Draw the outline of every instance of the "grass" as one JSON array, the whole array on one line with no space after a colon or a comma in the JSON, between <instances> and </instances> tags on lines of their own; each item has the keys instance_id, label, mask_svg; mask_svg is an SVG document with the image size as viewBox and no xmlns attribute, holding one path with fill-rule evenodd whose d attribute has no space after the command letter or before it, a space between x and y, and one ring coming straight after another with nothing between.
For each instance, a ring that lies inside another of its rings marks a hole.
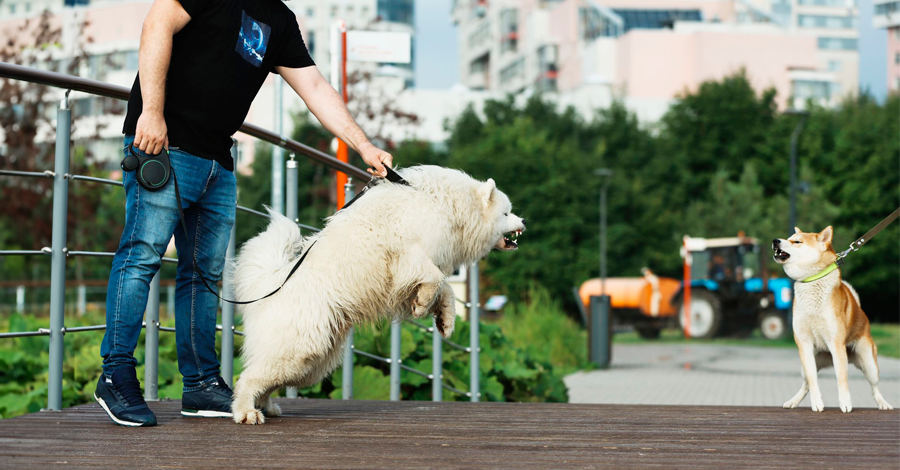
<instances>
[{"instance_id":1,"label":"grass","mask_svg":"<svg viewBox=\"0 0 900 470\"><path fill-rule=\"evenodd\" d=\"M718 338L710 340L700 340L696 339L686 340L680 329L664 329L661 334L660 338L655 340L647 340L640 338L636 332L619 333L614 336L613 342L619 344L687 343L689 341L694 344L710 344L744 346L779 347L796 347L792 338L776 341L765 339L757 329L747 338ZM879 356L900 358L900 324L871 324L871 335L877 346Z\"/></svg>"}]
</instances>

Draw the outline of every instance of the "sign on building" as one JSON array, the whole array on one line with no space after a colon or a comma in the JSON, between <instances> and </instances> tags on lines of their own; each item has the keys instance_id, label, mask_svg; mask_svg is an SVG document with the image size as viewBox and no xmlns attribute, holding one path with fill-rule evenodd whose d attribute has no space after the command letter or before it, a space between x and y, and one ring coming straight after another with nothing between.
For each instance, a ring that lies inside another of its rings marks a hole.
<instances>
[{"instance_id":1,"label":"sign on building","mask_svg":"<svg viewBox=\"0 0 900 470\"><path fill-rule=\"evenodd\" d=\"M411 34L403 32L357 31L350 30L346 32L347 42L347 60L352 61L391 63L411 63Z\"/></svg>"}]
</instances>

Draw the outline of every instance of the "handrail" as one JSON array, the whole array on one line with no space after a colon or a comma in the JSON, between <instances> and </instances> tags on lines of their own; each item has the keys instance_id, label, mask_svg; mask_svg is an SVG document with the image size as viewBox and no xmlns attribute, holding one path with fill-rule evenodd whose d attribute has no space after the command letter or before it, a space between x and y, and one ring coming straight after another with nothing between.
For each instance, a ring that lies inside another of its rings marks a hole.
<instances>
[{"instance_id":1,"label":"handrail","mask_svg":"<svg viewBox=\"0 0 900 470\"><path fill-rule=\"evenodd\" d=\"M128 100L130 93L130 89L125 87L85 78L73 76L56 72L45 71L8 63L0 62L0 77L21 80L123 100ZM366 172L356 167L341 161L325 153L294 140L277 134L252 124L244 123L239 130L244 133L309 158L325 165L335 170L340 171L364 181L371 177Z\"/></svg>"}]
</instances>

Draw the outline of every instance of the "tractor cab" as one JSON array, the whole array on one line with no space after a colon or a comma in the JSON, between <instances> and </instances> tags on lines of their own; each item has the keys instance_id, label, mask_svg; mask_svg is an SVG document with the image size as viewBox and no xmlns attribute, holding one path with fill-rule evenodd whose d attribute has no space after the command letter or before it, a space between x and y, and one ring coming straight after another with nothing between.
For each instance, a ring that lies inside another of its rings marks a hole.
<instances>
[{"instance_id":1,"label":"tractor cab","mask_svg":"<svg viewBox=\"0 0 900 470\"><path fill-rule=\"evenodd\" d=\"M747 335L759 324L764 336L774 339L787 335L791 296L791 286L788 279L770 278L767 268L766 256L757 239L744 236L742 232L737 237L725 238L696 238L685 236L682 254L686 261L685 278L682 285L689 284L691 288L691 298L690 337L710 338L722 334ZM680 305L680 323L684 329L687 323L684 314L683 287L673 304Z\"/></svg>"}]
</instances>

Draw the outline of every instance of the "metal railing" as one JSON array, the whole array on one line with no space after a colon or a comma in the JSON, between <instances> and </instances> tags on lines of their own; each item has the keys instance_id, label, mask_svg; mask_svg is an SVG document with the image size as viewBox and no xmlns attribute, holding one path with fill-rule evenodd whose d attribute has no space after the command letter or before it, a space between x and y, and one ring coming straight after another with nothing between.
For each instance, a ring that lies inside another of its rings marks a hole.
<instances>
[{"instance_id":1,"label":"metal railing","mask_svg":"<svg viewBox=\"0 0 900 470\"><path fill-rule=\"evenodd\" d=\"M0 170L0 176L53 178L52 245L38 250L0 250L0 256L29 255L51 255L50 326L37 331L0 333L0 338L49 336L48 410L59 411L62 405L62 382L64 334L69 333L105 330L105 325L65 328L65 260L72 256L94 256L113 257L113 252L68 251L66 227L69 180L120 186L122 182L104 178L69 174L69 164L71 133L71 111L68 105L68 95L72 90L124 100L128 100L130 89L93 80L19 66L0 62L0 77L43 84L67 90L57 112L55 162L53 171L31 172ZM478 268L476 263L469 267L469 297L475 301L465 304L470 310L470 346L466 347L443 338L434 326L429 327L413 321L406 321L433 335L433 371L428 374L402 364L400 347L401 325L395 321L391 327L391 357L387 358L354 349L352 328L344 350L343 399L353 399L353 359L356 354L390 364L391 400L400 400L400 372L404 370L432 380L432 400L441 402L444 389L467 396L473 401L479 401L479 339ZM245 122L239 131L292 152L286 164L286 216L305 230L319 231L316 227L300 224L297 215L298 193L298 168L295 154L300 154L331 168L362 179L369 178L366 172L301 143ZM159 331L173 332L174 328L162 327L159 322L160 276L159 270L151 281L145 320L142 325L145 330L145 399L158 400L158 375ZM443 383L442 350L444 343L470 353L470 389L468 393ZM234 304L222 303L222 324L216 328L222 332L221 351L221 374L230 385L233 379L234 335L243 335L234 326ZM235 255L235 229L233 225L225 259L233 259ZM226 276L223 280L223 295L227 298L234 298L233 284ZM268 218L265 213L238 205L237 210L257 216ZM351 200L354 192L351 179L345 187L346 200ZM296 389L288 388L287 397L297 397ZM232 145L232 156L237 162L237 145ZM174 263L176 259L163 257L162 261Z\"/></svg>"}]
</instances>

